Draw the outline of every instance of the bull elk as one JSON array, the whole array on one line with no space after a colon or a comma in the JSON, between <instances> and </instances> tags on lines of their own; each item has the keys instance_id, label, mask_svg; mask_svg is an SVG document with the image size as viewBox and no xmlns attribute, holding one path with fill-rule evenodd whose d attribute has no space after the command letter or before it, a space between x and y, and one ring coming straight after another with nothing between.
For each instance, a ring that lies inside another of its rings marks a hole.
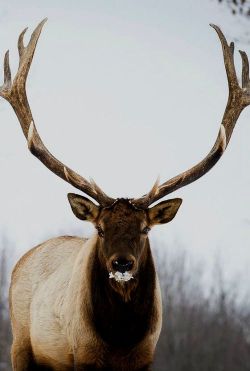
<instances>
[{"instance_id":1,"label":"bull elk","mask_svg":"<svg viewBox=\"0 0 250 371\"><path fill-rule=\"evenodd\" d=\"M137 199L113 198L108 196L92 181L88 181L55 158L46 148L37 131L26 94L26 80L41 31L46 20L43 20L34 31L27 46L24 46L23 40L26 29L20 34L18 41L19 65L17 73L12 83L8 51L5 55L4 64L4 83L0 90L0 95L10 103L17 116L31 152L35 156L49 169L61 178L93 199L96 203L85 197L69 193L68 198L73 212L77 218L93 222L97 232L89 239L68 236L54 238L32 249L21 258L13 270L10 291L10 308L13 333L12 356L12 363L14 371L35 370L55 370L59 371L76 370L142 371L150 369L161 328L162 318L161 296L157 274L151 252L148 234L153 225L169 223L174 217L183 201L178 198L163 201L150 208L150 205L176 190L193 182L209 171L221 157L227 147L237 120L241 112L250 102L249 63L245 52L240 51L242 59L242 87L239 86L234 65L234 43L229 45L219 27L212 25L219 37L222 47L229 89L229 98L215 144L203 160L188 170L161 184L157 181L149 193Z\"/></svg>"}]
</instances>

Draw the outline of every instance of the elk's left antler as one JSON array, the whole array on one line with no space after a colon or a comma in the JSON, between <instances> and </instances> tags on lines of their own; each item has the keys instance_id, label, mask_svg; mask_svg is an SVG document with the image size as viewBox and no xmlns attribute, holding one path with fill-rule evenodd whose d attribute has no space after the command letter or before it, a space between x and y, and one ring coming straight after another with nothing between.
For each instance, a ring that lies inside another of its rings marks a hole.
<instances>
[{"instance_id":1,"label":"elk's left antler","mask_svg":"<svg viewBox=\"0 0 250 371\"><path fill-rule=\"evenodd\" d=\"M132 202L136 207L145 209L152 203L186 185L190 184L208 172L217 162L221 157L225 150L230 140L234 128L238 118L243 109L250 104L250 92L249 69L249 65L248 58L245 52L241 51L240 52L242 59L242 87L240 87L237 79L234 62L234 45L233 41L229 46L225 37L218 26L211 24L217 33L221 42L223 52L225 68L226 69L229 91L229 95L227 104L217 138L214 145L211 150L205 158L195 166L160 185L155 184L152 190L141 198L132 200Z\"/></svg>"}]
</instances>

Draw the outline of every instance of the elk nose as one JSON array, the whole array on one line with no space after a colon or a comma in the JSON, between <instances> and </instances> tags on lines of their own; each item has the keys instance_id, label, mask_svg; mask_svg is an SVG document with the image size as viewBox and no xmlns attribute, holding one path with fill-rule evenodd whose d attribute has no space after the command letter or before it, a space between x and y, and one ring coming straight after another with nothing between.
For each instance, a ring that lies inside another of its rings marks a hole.
<instances>
[{"instance_id":1,"label":"elk nose","mask_svg":"<svg viewBox=\"0 0 250 371\"><path fill-rule=\"evenodd\" d=\"M112 266L115 271L120 271L118 272L125 273L126 271L130 271L132 269L134 262L132 260L128 260L124 258L119 258L112 261Z\"/></svg>"}]
</instances>

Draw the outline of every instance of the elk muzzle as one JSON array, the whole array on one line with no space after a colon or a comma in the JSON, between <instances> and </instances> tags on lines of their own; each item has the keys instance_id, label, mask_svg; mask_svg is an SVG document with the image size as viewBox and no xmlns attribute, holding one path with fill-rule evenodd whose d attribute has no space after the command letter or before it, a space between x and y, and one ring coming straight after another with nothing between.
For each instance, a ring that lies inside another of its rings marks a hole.
<instances>
[{"instance_id":1,"label":"elk muzzle","mask_svg":"<svg viewBox=\"0 0 250 371\"><path fill-rule=\"evenodd\" d=\"M120 281L127 281L134 277L135 272L136 274L137 267L136 260L134 256L130 254L125 255L115 254L108 259L107 266L110 276L110 278L115 278L115 280Z\"/></svg>"}]
</instances>

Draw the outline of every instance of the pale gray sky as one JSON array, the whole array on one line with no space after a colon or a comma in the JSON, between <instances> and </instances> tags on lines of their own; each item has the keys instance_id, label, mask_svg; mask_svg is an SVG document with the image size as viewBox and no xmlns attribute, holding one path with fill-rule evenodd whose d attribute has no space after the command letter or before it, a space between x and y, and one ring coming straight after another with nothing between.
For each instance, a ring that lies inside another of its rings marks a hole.
<instances>
[{"instance_id":1,"label":"pale gray sky","mask_svg":"<svg viewBox=\"0 0 250 371\"><path fill-rule=\"evenodd\" d=\"M105 0L61 1L0 1L0 49L2 57L6 49L10 49L11 66L14 73L18 61L16 43L20 31L28 25L31 31L40 20L47 16L48 21L43 30L33 63L27 89L37 127L45 143L54 155L84 176L93 178L111 196L140 196L150 188L159 174L163 182L196 163L208 153L216 137L227 99L227 86L220 44L214 31L207 25L211 22L220 25L228 38L239 36L242 28L250 26L245 20L235 19L215 1L192 0L179 2L158 0L124 1ZM199 259L204 259L210 268L217 255L222 260L227 277L241 275L247 284L250 278L250 145L250 108L241 115L227 152L213 170L197 182L176 192L172 197L182 197L184 202L174 221L168 225L156 227L152 234L154 240L162 241L173 249L176 240ZM28 152L25 140L11 106L0 99L0 164L1 176L0 211L1 229L11 235L16 244L15 252L9 252L17 256L44 239L61 234L73 234L82 228L82 234L91 232L91 227L75 218L68 205L66 194L75 190L51 173ZM250 52L250 45L237 44L236 49L245 49ZM238 68L240 59L237 55Z\"/></svg>"}]
</instances>

